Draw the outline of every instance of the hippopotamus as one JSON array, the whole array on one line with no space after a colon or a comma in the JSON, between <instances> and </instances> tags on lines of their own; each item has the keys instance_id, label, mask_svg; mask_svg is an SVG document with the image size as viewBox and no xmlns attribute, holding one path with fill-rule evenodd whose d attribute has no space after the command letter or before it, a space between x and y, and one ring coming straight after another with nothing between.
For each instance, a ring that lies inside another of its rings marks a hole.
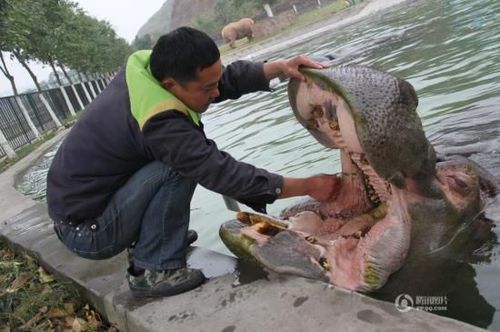
<instances>
[{"instance_id":1,"label":"hippopotamus","mask_svg":"<svg viewBox=\"0 0 500 332\"><path fill-rule=\"evenodd\" d=\"M253 31L254 21L250 18L243 18L238 21L229 23L221 29L221 34L225 42L229 43L231 48L235 48L235 41L247 37L249 43L253 38Z\"/></svg>"},{"instance_id":2,"label":"hippopotamus","mask_svg":"<svg viewBox=\"0 0 500 332\"><path fill-rule=\"evenodd\" d=\"M341 187L329 201L308 200L287 208L277 217L248 212L239 212L237 219L222 223L219 233L226 246L238 257L253 259L271 271L321 280L346 289L362 292L371 292L381 288L392 274L411 262L425 262L425 257L440 251L462 250L465 243L473 243L477 247L491 235L492 221L482 217L482 211L499 192L499 181L476 163L462 156L439 156L426 137L417 111L418 99L415 90L410 83L388 73L364 66L347 65L318 69L301 69L306 80L291 79L288 86L289 101L295 117L318 142L327 148L340 150L341 170Z\"/></svg>"}]
</instances>

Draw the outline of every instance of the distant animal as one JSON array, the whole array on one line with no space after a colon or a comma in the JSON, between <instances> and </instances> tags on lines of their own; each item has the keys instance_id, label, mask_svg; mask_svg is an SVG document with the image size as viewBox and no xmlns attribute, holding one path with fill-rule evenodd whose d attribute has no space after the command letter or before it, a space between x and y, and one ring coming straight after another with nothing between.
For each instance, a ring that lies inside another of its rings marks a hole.
<instances>
[{"instance_id":1,"label":"distant animal","mask_svg":"<svg viewBox=\"0 0 500 332\"><path fill-rule=\"evenodd\" d=\"M222 29L221 33L224 40L229 44L231 48L236 48L235 41L247 37L250 42L253 37L253 27L255 23L251 18L243 18L238 21L229 23Z\"/></svg>"}]
</instances>

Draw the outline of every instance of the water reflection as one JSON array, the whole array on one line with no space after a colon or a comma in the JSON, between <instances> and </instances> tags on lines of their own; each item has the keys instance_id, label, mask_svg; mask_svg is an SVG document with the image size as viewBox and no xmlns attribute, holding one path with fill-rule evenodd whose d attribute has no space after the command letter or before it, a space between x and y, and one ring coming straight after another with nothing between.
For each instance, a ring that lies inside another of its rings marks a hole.
<instances>
[{"instance_id":1,"label":"water reflection","mask_svg":"<svg viewBox=\"0 0 500 332\"><path fill-rule=\"evenodd\" d=\"M327 31L311 40L304 41L286 49L265 55L266 59L285 57L303 53L318 57L332 54L336 56L335 64L358 64L369 65L392 73L409 81L416 89L419 96L419 112L428 138L440 153L449 154L465 151L467 156L500 178L500 33L500 1L464 0L430 0L408 2L344 28ZM214 139L221 148L244 161L279 173L296 176L339 171L339 153L322 148L294 119L288 101L285 83L280 83L272 93L261 92L245 96L236 101L227 101L213 106L203 119L208 136ZM422 264L406 267L397 275L415 284L406 291L418 295L446 295L450 298L448 311L442 314L495 330L500 330L500 250L498 244L499 226L488 246L482 248L476 256L464 257L431 257ZM192 226L200 233L199 246L227 253L217 233L220 223L235 216L227 211L219 195L197 188L192 205ZM21 186L42 197L46 165L29 171ZM276 214L295 199L278 201L269 208L269 212ZM499 223L500 211L490 208L489 217ZM391 284L387 285L385 298L391 301ZM32 185L35 177L42 177L40 184ZM488 259L475 259L483 254Z\"/></svg>"}]
</instances>

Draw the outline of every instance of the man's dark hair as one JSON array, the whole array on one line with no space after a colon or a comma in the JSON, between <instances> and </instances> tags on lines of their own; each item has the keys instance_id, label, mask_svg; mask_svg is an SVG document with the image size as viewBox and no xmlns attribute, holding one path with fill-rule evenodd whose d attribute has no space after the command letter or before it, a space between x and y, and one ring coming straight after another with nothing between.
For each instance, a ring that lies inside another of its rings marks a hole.
<instances>
[{"instance_id":1,"label":"man's dark hair","mask_svg":"<svg viewBox=\"0 0 500 332\"><path fill-rule=\"evenodd\" d=\"M160 37L153 48L150 61L151 72L156 79L160 81L167 77L171 77L180 82L192 81L197 79L197 72L214 64L220 57L220 53L214 41L204 32L188 27L180 27Z\"/></svg>"}]
</instances>

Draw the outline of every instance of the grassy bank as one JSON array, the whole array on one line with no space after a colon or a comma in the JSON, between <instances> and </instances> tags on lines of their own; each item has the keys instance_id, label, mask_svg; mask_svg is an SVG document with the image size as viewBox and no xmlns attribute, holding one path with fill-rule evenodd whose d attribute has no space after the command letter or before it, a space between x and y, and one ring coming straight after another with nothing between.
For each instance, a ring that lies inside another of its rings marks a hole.
<instances>
[{"instance_id":1,"label":"grassy bank","mask_svg":"<svg viewBox=\"0 0 500 332\"><path fill-rule=\"evenodd\" d=\"M118 330L104 322L96 311L86 303L76 287L70 282L57 281L39 265L35 259L25 254L16 253L0 240L0 332L15 331L102 331L113 332Z\"/></svg>"},{"instance_id":2,"label":"grassy bank","mask_svg":"<svg viewBox=\"0 0 500 332\"><path fill-rule=\"evenodd\" d=\"M289 26L284 29L276 31L271 35L256 37L249 43L246 38L242 39L236 41L236 48L246 47L250 47L269 38L274 37L280 34L289 32L312 24L324 20L346 8L343 0L339 0L321 7L317 9L305 12L298 15L296 20ZM233 50L229 46L229 44L224 44L219 47L219 49L222 55L225 55Z\"/></svg>"}]
</instances>

